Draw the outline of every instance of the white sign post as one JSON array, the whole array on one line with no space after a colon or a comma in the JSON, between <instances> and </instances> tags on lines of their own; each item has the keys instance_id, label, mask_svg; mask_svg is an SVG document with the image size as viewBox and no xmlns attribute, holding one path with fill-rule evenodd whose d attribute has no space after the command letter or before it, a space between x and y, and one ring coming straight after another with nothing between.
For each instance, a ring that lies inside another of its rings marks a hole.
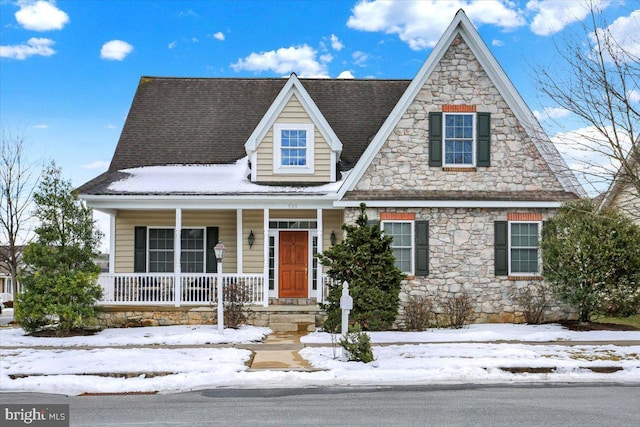
<instances>
[{"instance_id":1,"label":"white sign post","mask_svg":"<svg viewBox=\"0 0 640 427\"><path fill-rule=\"evenodd\" d=\"M346 339L348 333L349 319L349 314L353 307L353 298L349 294L349 287L348 282L344 281L343 284L342 295L340 299L340 306L342 314L341 321L341 332L342 336ZM343 350L342 355L342 360L346 361L348 357Z\"/></svg>"}]
</instances>

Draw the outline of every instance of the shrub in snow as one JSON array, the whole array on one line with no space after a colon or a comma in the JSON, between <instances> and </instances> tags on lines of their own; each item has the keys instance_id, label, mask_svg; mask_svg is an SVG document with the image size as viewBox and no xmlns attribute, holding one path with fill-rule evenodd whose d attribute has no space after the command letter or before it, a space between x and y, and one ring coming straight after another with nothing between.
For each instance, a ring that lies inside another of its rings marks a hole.
<instances>
[{"instance_id":1,"label":"shrub in snow","mask_svg":"<svg viewBox=\"0 0 640 427\"><path fill-rule=\"evenodd\" d=\"M442 300L441 306L442 305L448 326L455 329L460 329L467 325L473 318L473 307L475 302L466 292L452 296L446 297Z\"/></svg>"},{"instance_id":2,"label":"shrub in snow","mask_svg":"<svg viewBox=\"0 0 640 427\"><path fill-rule=\"evenodd\" d=\"M548 221L543 228L541 245L543 266L543 277L549 284L554 296L578 310L579 321L589 321L592 315L602 314L627 316L636 313L640 304L640 227L615 209L606 208L602 210L598 210L598 203L592 200L580 200L563 205L555 216Z\"/></svg>"},{"instance_id":3,"label":"shrub in snow","mask_svg":"<svg viewBox=\"0 0 640 427\"><path fill-rule=\"evenodd\" d=\"M24 252L23 259L26 265L19 279L25 291L17 296L15 317L19 325L28 332L34 332L52 326L58 335L67 335L72 329L95 325L96 302L102 297L102 288L96 283L100 268L94 263L101 234L97 229L90 210L77 199L70 182L62 179L60 169L52 163L47 169L33 197L36 208L34 214L40 223L35 230L36 239L28 245Z\"/></svg>"},{"instance_id":4,"label":"shrub in snow","mask_svg":"<svg viewBox=\"0 0 640 427\"><path fill-rule=\"evenodd\" d=\"M389 329L398 314L401 282L406 276L395 266L395 259L391 246L392 236L385 236L377 224L372 225L368 223L365 204L361 204L360 213L355 225L342 225L346 235L344 240L318 255L321 262L327 269L327 275L335 282L329 288L325 303L321 305L327 316L324 326L325 331L334 332L340 329L341 318L340 299L342 295L342 282L347 281L349 285L349 292L353 300L353 308L350 313L350 319L360 324L364 330L372 331Z\"/></svg>"},{"instance_id":5,"label":"shrub in snow","mask_svg":"<svg viewBox=\"0 0 640 427\"><path fill-rule=\"evenodd\" d=\"M370 336L367 333L363 332L361 326L356 322L350 329L346 336L340 339L340 344L345 354L348 361L356 361L366 363L368 363L374 360Z\"/></svg>"},{"instance_id":6,"label":"shrub in snow","mask_svg":"<svg viewBox=\"0 0 640 427\"><path fill-rule=\"evenodd\" d=\"M543 320L543 314L549 303L549 288L542 283L530 282L526 287L515 290L512 296L512 300L515 302L522 312L525 318L525 322L529 324L540 324Z\"/></svg>"},{"instance_id":7,"label":"shrub in snow","mask_svg":"<svg viewBox=\"0 0 640 427\"><path fill-rule=\"evenodd\" d=\"M407 300L403 305L404 315L404 326L406 330L413 331L422 331L431 326L433 315L432 311L433 307L432 301L429 297L412 295Z\"/></svg>"},{"instance_id":8,"label":"shrub in snow","mask_svg":"<svg viewBox=\"0 0 640 427\"><path fill-rule=\"evenodd\" d=\"M235 329L246 323L251 310L249 308L244 306L247 302L253 300L252 295L252 288L248 285L241 281L237 281L224 286L223 291L224 311L223 311L225 327L233 328Z\"/></svg>"}]
</instances>

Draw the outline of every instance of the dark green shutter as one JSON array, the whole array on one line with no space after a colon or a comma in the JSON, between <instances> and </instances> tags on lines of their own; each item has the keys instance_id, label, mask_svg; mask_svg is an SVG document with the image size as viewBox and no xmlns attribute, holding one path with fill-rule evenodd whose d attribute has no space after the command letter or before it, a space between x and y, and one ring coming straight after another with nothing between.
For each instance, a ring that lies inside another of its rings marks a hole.
<instances>
[{"instance_id":1,"label":"dark green shutter","mask_svg":"<svg viewBox=\"0 0 640 427\"><path fill-rule=\"evenodd\" d=\"M415 221L415 276L427 276L429 273L429 221Z\"/></svg>"},{"instance_id":2,"label":"dark green shutter","mask_svg":"<svg viewBox=\"0 0 640 427\"><path fill-rule=\"evenodd\" d=\"M476 116L476 125L477 153L476 166L481 167L490 167L490 142L491 138L490 125L490 113L479 112Z\"/></svg>"},{"instance_id":3,"label":"dark green shutter","mask_svg":"<svg viewBox=\"0 0 640 427\"><path fill-rule=\"evenodd\" d=\"M508 221L494 221L494 231L495 273L496 276L508 276L508 271L509 256L508 251Z\"/></svg>"},{"instance_id":4,"label":"dark green shutter","mask_svg":"<svg viewBox=\"0 0 640 427\"><path fill-rule=\"evenodd\" d=\"M219 227L206 227L206 273L217 273L217 260L214 249L215 245L219 242ZM241 242L238 243L241 244Z\"/></svg>"},{"instance_id":5,"label":"dark green shutter","mask_svg":"<svg viewBox=\"0 0 640 427\"><path fill-rule=\"evenodd\" d=\"M429 166L438 167L442 166L442 113L436 112L431 112L429 115Z\"/></svg>"},{"instance_id":6,"label":"dark green shutter","mask_svg":"<svg viewBox=\"0 0 640 427\"><path fill-rule=\"evenodd\" d=\"M146 272L147 268L146 269L147 235L147 227L143 226L138 226L134 228L134 272Z\"/></svg>"}]
</instances>

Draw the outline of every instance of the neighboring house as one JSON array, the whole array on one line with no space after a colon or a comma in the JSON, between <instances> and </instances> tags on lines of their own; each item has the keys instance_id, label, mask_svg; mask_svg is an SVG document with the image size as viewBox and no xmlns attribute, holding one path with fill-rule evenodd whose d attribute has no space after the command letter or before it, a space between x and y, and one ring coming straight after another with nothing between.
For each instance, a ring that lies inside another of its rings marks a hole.
<instances>
[{"instance_id":1,"label":"neighboring house","mask_svg":"<svg viewBox=\"0 0 640 427\"><path fill-rule=\"evenodd\" d=\"M637 187L632 178L621 168L616 175L606 193L604 194L601 206L613 206L625 214L635 222L640 225L640 195ZM640 144L640 137L635 140L636 156L629 155L628 160L629 169L635 172L631 175L634 175L636 182L640 176Z\"/></svg>"},{"instance_id":2,"label":"neighboring house","mask_svg":"<svg viewBox=\"0 0 640 427\"><path fill-rule=\"evenodd\" d=\"M341 223L353 223L363 201L371 221L378 221L386 234L394 237L393 249L399 267L408 274L401 296L426 295L445 297L466 291L476 300L475 311L477 321L508 322L521 319L511 299L513 290L541 280L538 240L543 222L565 201L581 197L582 189L463 11L459 11L413 80L354 80L300 79L294 74L285 79L141 78L109 170L78 189L81 197L92 207L111 216L110 271L99 279L105 289L104 324L124 323L131 315L153 323L188 323L211 318L206 306L215 300L216 260L212 247L221 239L226 248L222 271L224 283L239 282L251 287L255 323L292 329L310 327L328 279L314 256L341 239ZM563 306L549 306L547 320L566 316Z\"/></svg>"},{"instance_id":3,"label":"neighboring house","mask_svg":"<svg viewBox=\"0 0 640 427\"><path fill-rule=\"evenodd\" d=\"M13 292L13 282L11 272L8 261L9 259L9 246L2 245L0 248L0 293L4 301L13 301L14 297ZM20 264L22 264L21 260L21 256L26 246L19 246L17 247ZM19 291L21 291L20 284L19 285Z\"/></svg>"}]
</instances>

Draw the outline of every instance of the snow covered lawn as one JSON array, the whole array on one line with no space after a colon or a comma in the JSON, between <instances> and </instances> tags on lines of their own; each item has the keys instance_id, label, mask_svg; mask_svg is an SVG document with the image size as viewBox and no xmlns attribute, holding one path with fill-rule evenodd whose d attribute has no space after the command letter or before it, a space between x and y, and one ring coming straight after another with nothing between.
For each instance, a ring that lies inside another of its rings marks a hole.
<instances>
[{"instance_id":1,"label":"snow covered lawn","mask_svg":"<svg viewBox=\"0 0 640 427\"><path fill-rule=\"evenodd\" d=\"M179 326L150 328L108 329L94 336L57 339L25 337L22 330L13 328L0 328L0 392L17 391L67 394L135 392L175 392L218 387L309 387L316 386L457 383L572 382L594 381L640 383L640 345L619 346L609 343L616 340L640 340L640 332L571 332L557 325L528 326L524 325L474 325L461 330L432 330L418 333L390 332L371 333L374 344L395 343L403 344L374 346L375 361L371 363L343 362L334 358L336 351L332 346L330 334L316 333L303 337L303 342L321 344L299 351L319 372L267 371L250 371L247 366L251 351L231 347L216 348L196 346L209 343L245 343L259 341L270 331L266 328L246 327L236 331L227 329L222 336L212 326ZM549 368L549 373L511 373L500 368ZM595 341L594 345L534 344L549 341ZM589 369L595 367L612 367L620 370L613 373L596 373ZM194 347L162 348L163 345L181 345ZM159 347L134 347L143 344Z\"/></svg>"},{"instance_id":2,"label":"snow covered lawn","mask_svg":"<svg viewBox=\"0 0 640 427\"><path fill-rule=\"evenodd\" d=\"M167 345L235 344L240 343L258 342L263 340L265 336L271 333L270 328L250 327L241 327L237 329L226 329L224 334L219 334L215 326L207 325L200 325L196 326L169 326L134 328L117 328L105 329L97 334L90 336L82 336L63 338L47 338L24 336L25 332L19 328L12 328L0 329L0 346L7 347L42 346L70 347L79 346L99 347L118 346Z\"/></svg>"}]
</instances>

